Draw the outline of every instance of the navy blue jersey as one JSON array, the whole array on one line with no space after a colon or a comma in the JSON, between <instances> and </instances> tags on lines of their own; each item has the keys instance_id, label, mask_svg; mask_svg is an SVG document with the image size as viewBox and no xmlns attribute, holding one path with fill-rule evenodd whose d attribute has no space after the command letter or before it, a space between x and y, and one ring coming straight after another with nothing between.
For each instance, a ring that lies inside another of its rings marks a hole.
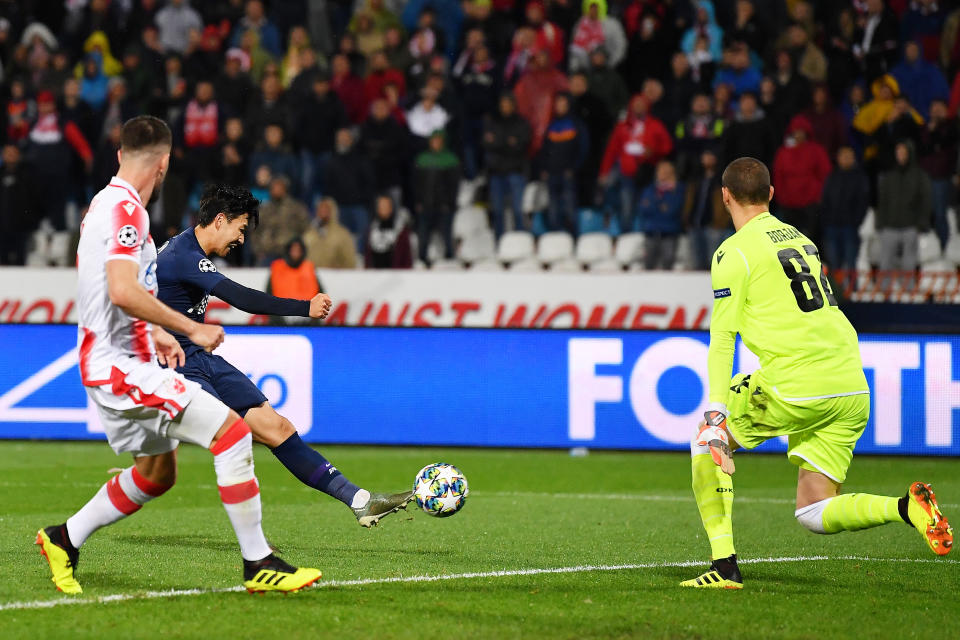
<instances>
[{"instance_id":1,"label":"navy blue jersey","mask_svg":"<svg viewBox=\"0 0 960 640\"><path fill-rule=\"evenodd\" d=\"M189 228L164 244L158 251L157 263L158 297L162 302L199 323L203 323L209 296L214 287L226 279L203 251L197 239L193 228ZM185 336L172 332L187 354L199 348Z\"/></svg>"}]
</instances>

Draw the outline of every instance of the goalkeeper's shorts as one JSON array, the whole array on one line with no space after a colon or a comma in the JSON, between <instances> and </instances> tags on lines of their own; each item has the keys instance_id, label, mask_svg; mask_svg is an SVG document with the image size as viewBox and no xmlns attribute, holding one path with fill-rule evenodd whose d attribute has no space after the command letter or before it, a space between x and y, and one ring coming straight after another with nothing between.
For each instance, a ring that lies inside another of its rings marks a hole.
<instances>
[{"instance_id":1,"label":"goalkeeper's shorts","mask_svg":"<svg viewBox=\"0 0 960 640\"><path fill-rule=\"evenodd\" d=\"M839 483L843 483L851 461L855 444L862 434L869 418L870 406L869 393L791 402L784 401L764 379L762 370L758 370L749 375L739 374L732 379L727 402L728 413L727 428L738 445L746 449L752 449L773 437L788 436L787 456L792 463L810 471L820 472Z\"/></svg>"}]
</instances>

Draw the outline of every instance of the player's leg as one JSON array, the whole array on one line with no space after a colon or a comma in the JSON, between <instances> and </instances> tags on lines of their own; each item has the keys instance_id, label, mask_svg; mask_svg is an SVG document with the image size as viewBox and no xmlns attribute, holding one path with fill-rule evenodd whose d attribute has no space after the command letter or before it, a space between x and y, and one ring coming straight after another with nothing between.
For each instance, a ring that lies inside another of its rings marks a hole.
<instances>
[{"instance_id":1,"label":"player's leg","mask_svg":"<svg viewBox=\"0 0 960 640\"><path fill-rule=\"evenodd\" d=\"M275 457L296 477L306 485L334 497L351 508L362 526L369 527L378 523L380 519L405 507L414 496L410 491L396 494L372 493L353 484L330 462L322 455L303 441L290 421L276 412L269 402L263 403L246 411L244 418L252 431L254 439L267 445Z\"/></svg>"},{"instance_id":2,"label":"player's leg","mask_svg":"<svg viewBox=\"0 0 960 640\"><path fill-rule=\"evenodd\" d=\"M208 448L214 456L214 466L221 500L236 534L244 561L244 585L251 592L272 590L295 591L313 583L322 576L317 569L296 568L275 557L262 531L262 509L258 482L254 473L252 438L249 427L239 415L214 397L200 389L181 413L170 423L168 431L172 437Z\"/></svg>"},{"instance_id":3,"label":"player's leg","mask_svg":"<svg viewBox=\"0 0 960 640\"><path fill-rule=\"evenodd\" d=\"M791 435L788 456L799 467L795 517L804 527L815 533L828 534L871 528L893 522L902 522L917 529L931 550L940 556L948 553L952 546L952 530L940 511L930 485L914 482L902 498L861 493L840 494L841 487L852 459L853 448L864 428L869 414L869 396L864 395L830 399L823 403L823 411L831 421L812 431Z\"/></svg>"}]
</instances>

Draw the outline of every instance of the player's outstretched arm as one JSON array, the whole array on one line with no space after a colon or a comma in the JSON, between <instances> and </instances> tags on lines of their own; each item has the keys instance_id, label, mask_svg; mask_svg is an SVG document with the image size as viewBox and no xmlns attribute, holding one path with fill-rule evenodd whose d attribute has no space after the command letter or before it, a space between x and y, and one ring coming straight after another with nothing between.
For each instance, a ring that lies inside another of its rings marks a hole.
<instances>
[{"instance_id":1,"label":"player's outstretched arm","mask_svg":"<svg viewBox=\"0 0 960 640\"><path fill-rule=\"evenodd\" d=\"M224 340L224 332L221 326L199 324L169 307L148 292L138 281L139 263L130 260L117 259L106 261L106 276L110 301L131 316L187 336L192 342L208 351L214 350Z\"/></svg>"},{"instance_id":2,"label":"player's outstretched arm","mask_svg":"<svg viewBox=\"0 0 960 640\"><path fill-rule=\"evenodd\" d=\"M249 313L282 316L295 316L317 318L325 317L330 308L330 298L325 294L319 294L309 301L286 298L280 298L239 284L227 278L223 278L211 291L211 293L236 308Z\"/></svg>"}]
</instances>

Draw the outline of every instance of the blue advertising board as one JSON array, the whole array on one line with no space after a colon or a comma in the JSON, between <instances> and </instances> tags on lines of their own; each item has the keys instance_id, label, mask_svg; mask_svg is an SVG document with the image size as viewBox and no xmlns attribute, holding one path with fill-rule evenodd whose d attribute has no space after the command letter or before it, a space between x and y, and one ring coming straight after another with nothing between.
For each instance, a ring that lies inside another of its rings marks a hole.
<instances>
[{"instance_id":1,"label":"blue advertising board","mask_svg":"<svg viewBox=\"0 0 960 640\"><path fill-rule=\"evenodd\" d=\"M706 403L706 357L709 335L703 332L358 328L288 328L234 327L219 352L257 383L275 406L294 423L309 442L341 443L642 449L684 449ZM960 455L960 336L862 335L860 348L872 394L871 420L856 449L859 453ZM60 325L0 325L0 438L67 439L103 439L97 415L79 382L75 327ZM739 344L735 368L748 372L757 366L755 357ZM774 439L763 446L768 450L785 450L784 442Z\"/></svg>"}]
</instances>

